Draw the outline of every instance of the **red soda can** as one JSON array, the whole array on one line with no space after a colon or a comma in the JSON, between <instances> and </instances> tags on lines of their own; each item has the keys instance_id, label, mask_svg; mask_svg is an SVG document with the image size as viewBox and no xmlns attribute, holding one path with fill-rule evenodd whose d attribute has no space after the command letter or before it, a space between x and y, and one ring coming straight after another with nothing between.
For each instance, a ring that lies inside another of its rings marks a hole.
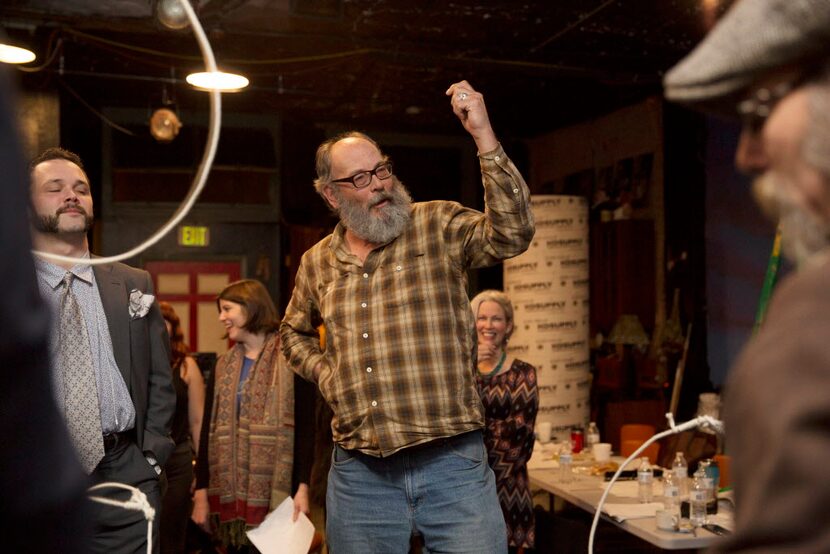
<instances>
[{"instance_id":1,"label":"red soda can","mask_svg":"<svg viewBox=\"0 0 830 554\"><path fill-rule=\"evenodd\" d=\"M572 429L571 433L572 453L579 453L583 449L584 441L584 437L583 430L578 427Z\"/></svg>"}]
</instances>

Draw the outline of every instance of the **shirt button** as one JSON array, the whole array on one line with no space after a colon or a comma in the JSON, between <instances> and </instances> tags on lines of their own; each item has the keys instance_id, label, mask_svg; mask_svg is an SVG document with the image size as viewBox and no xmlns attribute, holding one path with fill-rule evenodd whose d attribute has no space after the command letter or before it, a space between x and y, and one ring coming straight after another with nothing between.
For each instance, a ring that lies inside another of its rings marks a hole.
<instances>
[{"instance_id":1,"label":"shirt button","mask_svg":"<svg viewBox=\"0 0 830 554\"><path fill-rule=\"evenodd\" d=\"M401 271L402 267L403 266L399 265L397 267L396 265L396 270L399 271Z\"/></svg>"},{"instance_id":2,"label":"shirt button","mask_svg":"<svg viewBox=\"0 0 830 554\"><path fill-rule=\"evenodd\" d=\"M378 401L373 400L371 403L372 406L375 407L376 407L378 403L376 402Z\"/></svg>"},{"instance_id":3,"label":"shirt button","mask_svg":"<svg viewBox=\"0 0 830 554\"><path fill-rule=\"evenodd\" d=\"M363 333L363 335L362 335L364 339L367 339L369 335L367 334L369 333Z\"/></svg>"},{"instance_id":4,"label":"shirt button","mask_svg":"<svg viewBox=\"0 0 830 554\"><path fill-rule=\"evenodd\" d=\"M364 273L363 276L364 278L368 278L369 276L369 274L368 273Z\"/></svg>"},{"instance_id":5,"label":"shirt button","mask_svg":"<svg viewBox=\"0 0 830 554\"><path fill-rule=\"evenodd\" d=\"M494 158L495 161L499 161L500 160L500 156L498 155L497 154Z\"/></svg>"},{"instance_id":6,"label":"shirt button","mask_svg":"<svg viewBox=\"0 0 830 554\"><path fill-rule=\"evenodd\" d=\"M368 303L365 302L361 303L361 307L364 308L368 307L367 306L367 304Z\"/></svg>"},{"instance_id":7,"label":"shirt button","mask_svg":"<svg viewBox=\"0 0 830 554\"><path fill-rule=\"evenodd\" d=\"M371 373L373 371L372 367L367 367L366 369L367 373Z\"/></svg>"},{"instance_id":8,"label":"shirt button","mask_svg":"<svg viewBox=\"0 0 830 554\"><path fill-rule=\"evenodd\" d=\"M519 193L519 189L518 188L514 188L513 190L514 194L518 194Z\"/></svg>"}]
</instances>

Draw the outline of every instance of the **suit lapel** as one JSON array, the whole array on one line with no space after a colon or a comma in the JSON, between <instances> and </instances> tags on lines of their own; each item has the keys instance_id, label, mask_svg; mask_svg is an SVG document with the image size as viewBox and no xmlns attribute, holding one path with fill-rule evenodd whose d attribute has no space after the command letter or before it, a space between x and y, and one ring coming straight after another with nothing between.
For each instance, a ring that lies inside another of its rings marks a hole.
<instances>
[{"instance_id":1,"label":"suit lapel","mask_svg":"<svg viewBox=\"0 0 830 554\"><path fill-rule=\"evenodd\" d=\"M130 322L128 308L128 296L125 282L113 269L113 265L108 264L92 266L103 307L107 320L115 361L124 378L126 384L130 389Z\"/></svg>"}]
</instances>

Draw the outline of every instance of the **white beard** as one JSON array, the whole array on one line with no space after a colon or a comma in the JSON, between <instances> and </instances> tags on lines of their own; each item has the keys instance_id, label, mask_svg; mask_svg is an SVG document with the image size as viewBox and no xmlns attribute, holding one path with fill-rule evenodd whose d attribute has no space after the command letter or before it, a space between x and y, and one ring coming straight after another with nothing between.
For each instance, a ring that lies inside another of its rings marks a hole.
<instances>
[{"instance_id":1,"label":"white beard","mask_svg":"<svg viewBox=\"0 0 830 554\"><path fill-rule=\"evenodd\" d=\"M339 205L338 214L344 226L357 236L373 244L385 244L398 237L409 223L412 199L405 187L393 176L394 184L390 192L378 192L368 203L368 207L348 198L335 189L335 195ZM386 199L389 203L376 214L371 211L373 206Z\"/></svg>"},{"instance_id":2,"label":"white beard","mask_svg":"<svg viewBox=\"0 0 830 554\"><path fill-rule=\"evenodd\" d=\"M799 266L806 264L818 254L826 250L830 245L830 222L825 221L813 213L807 211L795 203L787 192L790 188L778 174L768 171L753 181L753 192L756 200L768 217L779 222L781 229L782 250L787 258Z\"/></svg>"}]
</instances>

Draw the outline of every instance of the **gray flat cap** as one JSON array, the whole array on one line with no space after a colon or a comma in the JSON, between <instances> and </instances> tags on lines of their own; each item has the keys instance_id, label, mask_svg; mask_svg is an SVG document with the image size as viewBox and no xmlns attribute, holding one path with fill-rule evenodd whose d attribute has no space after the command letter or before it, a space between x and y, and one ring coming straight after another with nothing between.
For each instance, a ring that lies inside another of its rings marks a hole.
<instances>
[{"instance_id":1,"label":"gray flat cap","mask_svg":"<svg viewBox=\"0 0 830 554\"><path fill-rule=\"evenodd\" d=\"M666 99L722 113L734 114L735 101L746 87L772 70L811 59L830 58L830 0L738 0L697 47L666 74L664 82Z\"/></svg>"}]
</instances>

